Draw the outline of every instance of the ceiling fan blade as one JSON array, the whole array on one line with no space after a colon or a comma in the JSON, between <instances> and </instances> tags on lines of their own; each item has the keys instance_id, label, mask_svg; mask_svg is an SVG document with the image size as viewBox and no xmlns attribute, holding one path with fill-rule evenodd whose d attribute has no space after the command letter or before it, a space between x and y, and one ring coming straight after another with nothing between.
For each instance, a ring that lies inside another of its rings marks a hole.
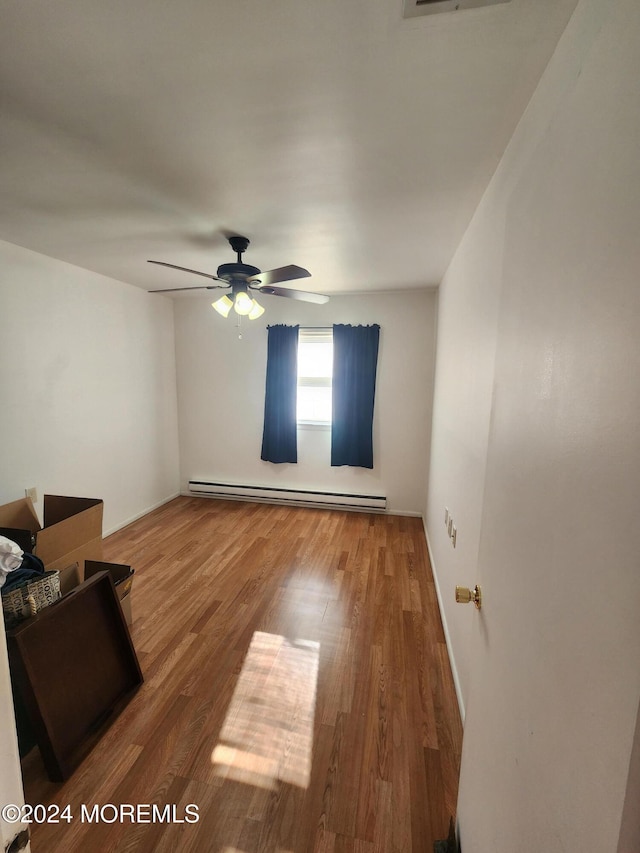
<instances>
[{"instance_id":1,"label":"ceiling fan blade","mask_svg":"<svg viewBox=\"0 0 640 853\"><path fill-rule=\"evenodd\" d=\"M222 281L224 280L215 275L205 273L169 263L152 260L148 260L148 262L153 264L160 265L174 269L198 275L214 280Z\"/></svg>"},{"instance_id":2,"label":"ceiling fan blade","mask_svg":"<svg viewBox=\"0 0 640 853\"><path fill-rule=\"evenodd\" d=\"M259 287L252 286L251 290L255 290L266 295L275 295L318 304L323 304L329 301L329 297L325 295L287 288L273 287L268 285L264 285Z\"/></svg>"},{"instance_id":3,"label":"ceiling fan blade","mask_svg":"<svg viewBox=\"0 0 640 853\"><path fill-rule=\"evenodd\" d=\"M206 286L185 287L175 288L161 289L151 290L146 292L153 293L159 293L176 292L196 290L226 289L227 285L204 285Z\"/></svg>"},{"instance_id":4,"label":"ceiling fan blade","mask_svg":"<svg viewBox=\"0 0 640 853\"><path fill-rule=\"evenodd\" d=\"M286 266L267 271L262 272L246 279L250 283L256 282L265 285L276 284L276 283L308 277L311 275L310 271L295 265Z\"/></svg>"}]
</instances>

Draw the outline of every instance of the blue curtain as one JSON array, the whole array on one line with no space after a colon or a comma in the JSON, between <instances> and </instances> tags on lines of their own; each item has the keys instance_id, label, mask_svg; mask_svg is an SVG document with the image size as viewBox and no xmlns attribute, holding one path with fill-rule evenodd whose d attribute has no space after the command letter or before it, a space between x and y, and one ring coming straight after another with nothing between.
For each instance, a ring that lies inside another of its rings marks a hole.
<instances>
[{"instance_id":1,"label":"blue curtain","mask_svg":"<svg viewBox=\"0 0 640 853\"><path fill-rule=\"evenodd\" d=\"M371 326L333 325L332 431L331 436L331 466L346 465L373 469L373 416L380 326L376 324Z\"/></svg>"},{"instance_id":2,"label":"blue curtain","mask_svg":"<svg viewBox=\"0 0 640 853\"><path fill-rule=\"evenodd\" d=\"M298 326L275 325L268 327L268 344L264 423L261 459L274 463L297 462L297 418L296 414L297 396L297 368Z\"/></svg>"}]
</instances>

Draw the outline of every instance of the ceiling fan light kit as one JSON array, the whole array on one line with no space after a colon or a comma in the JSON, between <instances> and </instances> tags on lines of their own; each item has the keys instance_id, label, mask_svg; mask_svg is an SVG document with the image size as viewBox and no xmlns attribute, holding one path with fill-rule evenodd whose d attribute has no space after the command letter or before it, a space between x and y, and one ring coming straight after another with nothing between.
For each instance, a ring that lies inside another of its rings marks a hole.
<instances>
[{"instance_id":1,"label":"ceiling fan light kit","mask_svg":"<svg viewBox=\"0 0 640 853\"><path fill-rule=\"evenodd\" d=\"M264 314L265 309L253 298L253 305L248 315L249 320L257 319Z\"/></svg>"},{"instance_id":2,"label":"ceiling fan light kit","mask_svg":"<svg viewBox=\"0 0 640 853\"><path fill-rule=\"evenodd\" d=\"M286 266L263 272L259 268L242 263L242 255L246 250L250 242L248 238L236 235L229 238L229 243L237 255L237 262L223 264L219 266L215 275L194 270L164 262L151 260L147 262L187 272L221 282L221 284L184 288L172 288L149 291L153 293L176 292L182 290L231 288L231 295L225 294L216 301L211 303L216 312L227 319L232 307L239 316L246 316L251 320L259 318L265 310L252 295L252 291L320 304L328 302L329 296L286 288L273 287L273 284L311 276L306 269L293 265Z\"/></svg>"},{"instance_id":3,"label":"ceiling fan light kit","mask_svg":"<svg viewBox=\"0 0 640 853\"><path fill-rule=\"evenodd\" d=\"M226 293L216 301L211 303L213 308L222 316L227 319L232 307L239 316L247 316L251 320L259 318L264 312L264 308L244 290L238 288L233 301Z\"/></svg>"},{"instance_id":4,"label":"ceiling fan light kit","mask_svg":"<svg viewBox=\"0 0 640 853\"><path fill-rule=\"evenodd\" d=\"M233 305L232 300L225 294L216 301L211 303L213 308L222 316L225 318L227 318Z\"/></svg>"},{"instance_id":5,"label":"ceiling fan light kit","mask_svg":"<svg viewBox=\"0 0 640 853\"><path fill-rule=\"evenodd\" d=\"M235 312L242 316L246 316L251 312L253 305L253 300L244 290L240 290L235 294L234 307Z\"/></svg>"}]
</instances>

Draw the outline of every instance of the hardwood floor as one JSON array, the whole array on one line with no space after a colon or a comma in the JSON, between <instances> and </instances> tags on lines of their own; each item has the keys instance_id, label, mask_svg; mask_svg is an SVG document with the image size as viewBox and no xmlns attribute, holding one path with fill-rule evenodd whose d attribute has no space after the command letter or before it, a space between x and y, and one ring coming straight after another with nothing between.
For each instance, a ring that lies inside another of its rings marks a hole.
<instances>
[{"instance_id":1,"label":"hardwood floor","mask_svg":"<svg viewBox=\"0 0 640 853\"><path fill-rule=\"evenodd\" d=\"M61 785L47 781L37 749L22 762L27 803L70 805L71 823L32 826L33 853L56 851L159 851L241 853L378 853L432 853L434 840L446 838L449 819L455 812L462 732L421 521L417 518L297 508L180 497L106 539L104 559L134 566L132 635L145 678L144 686L68 782ZM185 820L189 803L198 807L198 823L132 822L128 814L114 823L115 809L103 809L103 823L83 823L81 805L176 804L175 818Z\"/></svg>"}]
</instances>

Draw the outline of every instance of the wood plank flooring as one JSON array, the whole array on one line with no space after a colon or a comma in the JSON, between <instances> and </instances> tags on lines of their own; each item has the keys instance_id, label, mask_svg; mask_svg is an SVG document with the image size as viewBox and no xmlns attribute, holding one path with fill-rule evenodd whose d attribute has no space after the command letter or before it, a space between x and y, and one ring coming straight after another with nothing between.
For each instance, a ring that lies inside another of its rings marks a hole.
<instances>
[{"instance_id":1,"label":"wood plank flooring","mask_svg":"<svg viewBox=\"0 0 640 853\"><path fill-rule=\"evenodd\" d=\"M176 851L180 853L432 853L434 840L446 838L449 819L455 812L462 732L421 521L413 518L179 497L105 540L105 559L134 566L132 634L145 678L145 685L66 784L48 782L37 749L23 760L26 802L70 805L71 823L32 826L33 853L56 851ZM83 823L81 805L174 804L176 820L185 819L187 805L197 806L198 822L132 822L128 816L111 823L116 810L105 808L103 823Z\"/></svg>"}]
</instances>

